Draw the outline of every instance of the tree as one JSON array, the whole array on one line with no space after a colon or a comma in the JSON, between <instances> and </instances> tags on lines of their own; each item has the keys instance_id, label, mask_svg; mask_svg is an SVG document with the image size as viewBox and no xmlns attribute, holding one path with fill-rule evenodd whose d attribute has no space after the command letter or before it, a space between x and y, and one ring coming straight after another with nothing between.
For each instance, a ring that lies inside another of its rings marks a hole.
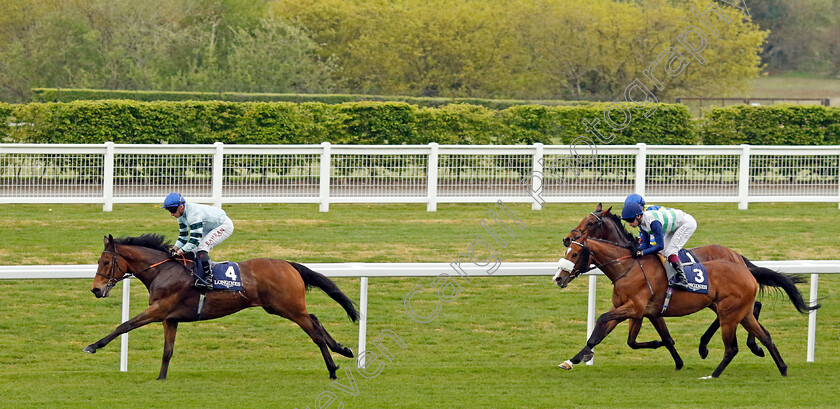
<instances>
[{"instance_id":1,"label":"tree","mask_svg":"<svg viewBox=\"0 0 840 409\"><path fill-rule=\"evenodd\" d=\"M284 21L275 19L267 19L261 21L259 26L252 31L241 29L236 30L231 40L231 47L229 57L228 79L225 83L227 89L248 92L323 92L332 89L330 73L333 64L328 60L324 61L317 54L318 47L312 39L302 30Z\"/></svg>"}]
</instances>

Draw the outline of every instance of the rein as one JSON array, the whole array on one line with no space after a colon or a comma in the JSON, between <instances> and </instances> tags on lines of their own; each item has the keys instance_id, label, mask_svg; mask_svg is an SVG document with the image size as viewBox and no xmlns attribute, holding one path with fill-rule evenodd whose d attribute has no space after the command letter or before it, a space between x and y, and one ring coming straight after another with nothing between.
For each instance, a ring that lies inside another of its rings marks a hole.
<instances>
[{"instance_id":1,"label":"rein","mask_svg":"<svg viewBox=\"0 0 840 409\"><path fill-rule=\"evenodd\" d=\"M107 253L112 255L112 267L109 275L107 275L96 272L97 275L108 279L107 287L114 287L119 282L128 278L135 276L135 274L120 269L117 260L118 254L114 251L103 250L103 254ZM164 264L169 261L176 261L185 268L187 261L191 261L182 256L179 260L177 257L171 257L155 263L141 270L140 273L144 272ZM118 272L123 274L123 276L119 278L115 278L116 274L114 272L115 267Z\"/></svg>"},{"instance_id":2,"label":"rein","mask_svg":"<svg viewBox=\"0 0 840 409\"><path fill-rule=\"evenodd\" d=\"M638 263L642 271L651 295L654 293L651 285L646 275L643 265L639 259L634 259L631 253L631 255L620 257L595 266L595 268L600 269L603 267L628 259L633 259ZM633 267L633 263L630 263L625 271L616 277L612 282L613 286L620 279L625 277ZM590 237L586 240L594 240L596 241L614 245L620 247L624 247L619 244L606 240ZM576 241L572 242L588 250L588 247L581 243ZM575 275L575 278L584 272L579 270L578 274Z\"/></svg>"}]
</instances>

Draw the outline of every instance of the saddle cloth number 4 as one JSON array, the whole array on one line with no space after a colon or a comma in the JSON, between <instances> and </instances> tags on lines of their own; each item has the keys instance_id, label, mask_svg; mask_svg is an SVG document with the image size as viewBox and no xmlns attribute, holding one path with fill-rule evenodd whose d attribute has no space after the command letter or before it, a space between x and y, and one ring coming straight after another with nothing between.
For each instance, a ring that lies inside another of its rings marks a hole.
<instances>
[{"instance_id":1,"label":"saddle cloth number 4","mask_svg":"<svg viewBox=\"0 0 840 409\"><path fill-rule=\"evenodd\" d=\"M238 280L237 279L237 275L235 270L233 266L228 266L228 267L224 275L234 281Z\"/></svg>"}]
</instances>

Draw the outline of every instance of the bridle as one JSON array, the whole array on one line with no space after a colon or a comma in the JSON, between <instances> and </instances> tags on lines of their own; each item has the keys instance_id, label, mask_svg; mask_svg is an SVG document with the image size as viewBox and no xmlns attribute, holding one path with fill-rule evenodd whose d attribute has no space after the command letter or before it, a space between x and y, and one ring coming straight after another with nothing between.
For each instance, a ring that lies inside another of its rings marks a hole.
<instances>
[{"instance_id":1,"label":"bridle","mask_svg":"<svg viewBox=\"0 0 840 409\"><path fill-rule=\"evenodd\" d=\"M596 212L592 212L589 214L596 218L597 221L595 225L588 229L588 234L596 230L604 224L603 218L596 214ZM579 229L575 228L569 232L574 236L578 236L573 239L575 240L579 239L584 236L583 232Z\"/></svg>"},{"instance_id":2,"label":"bridle","mask_svg":"<svg viewBox=\"0 0 840 409\"><path fill-rule=\"evenodd\" d=\"M571 244L576 244L581 247L581 254L585 254L586 262L586 267L577 269L577 272L573 271L570 272L575 279L580 275L591 270L588 260L592 251L582 242L584 242L589 239L615 245L621 247L618 243L586 236L581 242L577 241L572 241ZM597 265L593 268L600 269L608 265L626 260L627 259L632 259L637 262L642 266L640 261L637 259L633 259L632 255L627 255ZM614 283L628 274L634 263L629 263L627 269L616 278L613 282Z\"/></svg>"},{"instance_id":3,"label":"bridle","mask_svg":"<svg viewBox=\"0 0 840 409\"><path fill-rule=\"evenodd\" d=\"M116 247L114 251L103 250L102 254L108 253L112 255L112 265L110 270L109 275L102 274L97 271L96 275L109 279L106 285L107 288L112 288L119 282L128 278L132 277L134 275L126 271L124 271L119 267L117 258ZM122 277L116 278L115 268L119 273L122 273Z\"/></svg>"}]
</instances>

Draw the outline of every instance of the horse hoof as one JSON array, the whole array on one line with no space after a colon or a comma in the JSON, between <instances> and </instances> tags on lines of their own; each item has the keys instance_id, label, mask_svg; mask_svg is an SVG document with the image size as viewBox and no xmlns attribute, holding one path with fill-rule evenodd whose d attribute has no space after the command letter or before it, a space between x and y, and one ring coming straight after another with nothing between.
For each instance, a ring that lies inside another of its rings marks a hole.
<instances>
[{"instance_id":1,"label":"horse hoof","mask_svg":"<svg viewBox=\"0 0 840 409\"><path fill-rule=\"evenodd\" d=\"M699 354L701 358L702 359L706 359L709 353L708 347L702 346L699 348Z\"/></svg>"},{"instance_id":2,"label":"horse hoof","mask_svg":"<svg viewBox=\"0 0 840 409\"><path fill-rule=\"evenodd\" d=\"M91 354L95 354L96 352L96 350L91 344L83 349L83 353L84 352Z\"/></svg>"},{"instance_id":3,"label":"horse hoof","mask_svg":"<svg viewBox=\"0 0 840 409\"><path fill-rule=\"evenodd\" d=\"M757 356L760 357L764 357L765 355L763 348L757 347L755 349L751 349L752 353Z\"/></svg>"},{"instance_id":4,"label":"horse hoof","mask_svg":"<svg viewBox=\"0 0 840 409\"><path fill-rule=\"evenodd\" d=\"M571 361L569 360L567 360L557 366L561 368L562 369L567 370L571 370L573 367L573 365Z\"/></svg>"}]
</instances>

